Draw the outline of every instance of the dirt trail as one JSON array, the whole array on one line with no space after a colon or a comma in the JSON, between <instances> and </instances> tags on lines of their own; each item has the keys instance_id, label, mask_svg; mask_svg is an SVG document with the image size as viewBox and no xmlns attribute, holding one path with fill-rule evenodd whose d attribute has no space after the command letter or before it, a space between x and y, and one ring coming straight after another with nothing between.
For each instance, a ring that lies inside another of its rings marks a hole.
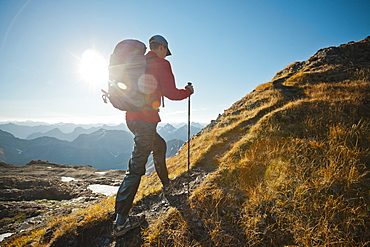
<instances>
[{"instance_id":1,"label":"dirt trail","mask_svg":"<svg viewBox=\"0 0 370 247\"><path fill-rule=\"evenodd\" d=\"M51 245L56 247L67 246L92 247L124 247L128 246L132 247L141 246L144 242L143 230L160 217L165 215L171 207L175 207L183 215L184 219L190 222L198 227L193 232L197 234L191 237L195 239L200 239L204 230L201 226L201 224L194 224L195 219L191 214L188 199L188 182L189 184L190 192L197 188L210 171L203 168L190 169L190 172L173 179L174 189L170 194L165 195L161 192L145 197L134 205L131 212L132 215L143 213L145 214L145 220L141 228L134 229L130 231L123 236L118 238L112 235L112 223L115 216L112 211L112 214L110 218L103 222L99 222L95 225L91 225L77 230L77 235L74 235L68 238L63 238L59 239Z\"/></svg>"}]
</instances>

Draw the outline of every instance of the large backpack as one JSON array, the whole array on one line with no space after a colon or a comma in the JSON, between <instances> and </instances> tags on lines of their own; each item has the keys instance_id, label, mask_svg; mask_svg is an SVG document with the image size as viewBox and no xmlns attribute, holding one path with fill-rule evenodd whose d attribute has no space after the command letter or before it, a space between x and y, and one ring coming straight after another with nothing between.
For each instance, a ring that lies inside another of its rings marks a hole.
<instances>
[{"instance_id":1,"label":"large backpack","mask_svg":"<svg viewBox=\"0 0 370 247\"><path fill-rule=\"evenodd\" d=\"M146 58L145 57L146 48L145 44L137 40L127 39L129 40L124 40L117 44L110 58L109 69L108 92L102 89L104 102L107 103L107 97L112 105L119 110L133 112L137 112L148 108L147 105L157 97L148 98L149 96L141 89L139 84L145 83Z\"/></svg>"}]
</instances>

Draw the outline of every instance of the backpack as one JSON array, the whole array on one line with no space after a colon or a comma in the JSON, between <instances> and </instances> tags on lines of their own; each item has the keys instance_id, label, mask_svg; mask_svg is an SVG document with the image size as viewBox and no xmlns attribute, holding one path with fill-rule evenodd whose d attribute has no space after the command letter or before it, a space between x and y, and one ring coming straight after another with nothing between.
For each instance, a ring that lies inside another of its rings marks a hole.
<instances>
[{"instance_id":1,"label":"backpack","mask_svg":"<svg viewBox=\"0 0 370 247\"><path fill-rule=\"evenodd\" d=\"M140 41L131 39L127 39L118 43L110 57L109 69L108 92L102 89L103 94L102 97L105 103L107 103L107 97L111 104L116 108L123 111L136 112L146 109L154 109L151 107L145 107L156 98L155 96L149 99L147 94L140 89L140 79L142 86L145 82L146 58L145 59L146 45Z\"/></svg>"}]
</instances>

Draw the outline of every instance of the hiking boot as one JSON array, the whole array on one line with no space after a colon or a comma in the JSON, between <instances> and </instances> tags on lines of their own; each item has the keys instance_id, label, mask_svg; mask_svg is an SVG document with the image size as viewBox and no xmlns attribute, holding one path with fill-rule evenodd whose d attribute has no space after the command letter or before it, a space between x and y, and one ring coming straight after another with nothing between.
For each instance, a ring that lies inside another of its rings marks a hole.
<instances>
[{"instance_id":1,"label":"hiking boot","mask_svg":"<svg viewBox=\"0 0 370 247\"><path fill-rule=\"evenodd\" d=\"M129 231L136 228L140 226L141 224L145 219L145 215L143 214L141 215L133 216L129 216L123 225L120 225L115 222L113 224L113 234L117 237L123 236L125 234Z\"/></svg>"},{"instance_id":2,"label":"hiking boot","mask_svg":"<svg viewBox=\"0 0 370 247\"><path fill-rule=\"evenodd\" d=\"M162 191L164 195L169 195L174 192L175 187L174 184L173 180L169 180L169 183L167 185L163 185L162 190Z\"/></svg>"}]
</instances>

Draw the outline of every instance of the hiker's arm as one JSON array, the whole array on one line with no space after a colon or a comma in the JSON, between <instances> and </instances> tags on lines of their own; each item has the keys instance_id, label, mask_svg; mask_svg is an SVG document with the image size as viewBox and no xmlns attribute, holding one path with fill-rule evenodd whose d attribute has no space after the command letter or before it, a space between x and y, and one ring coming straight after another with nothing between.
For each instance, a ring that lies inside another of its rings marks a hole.
<instances>
[{"instance_id":1,"label":"hiker's arm","mask_svg":"<svg viewBox=\"0 0 370 247\"><path fill-rule=\"evenodd\" d=\"M162 64L162 71L160 80L161 84L161 89L164 96L171 100L181 100L187 98L193 93L189 90L185 89L177 89L175 82L175 79L173 74L172 71L170 63L166 61L167 62Z\"/></svg>"}]
</instances>

